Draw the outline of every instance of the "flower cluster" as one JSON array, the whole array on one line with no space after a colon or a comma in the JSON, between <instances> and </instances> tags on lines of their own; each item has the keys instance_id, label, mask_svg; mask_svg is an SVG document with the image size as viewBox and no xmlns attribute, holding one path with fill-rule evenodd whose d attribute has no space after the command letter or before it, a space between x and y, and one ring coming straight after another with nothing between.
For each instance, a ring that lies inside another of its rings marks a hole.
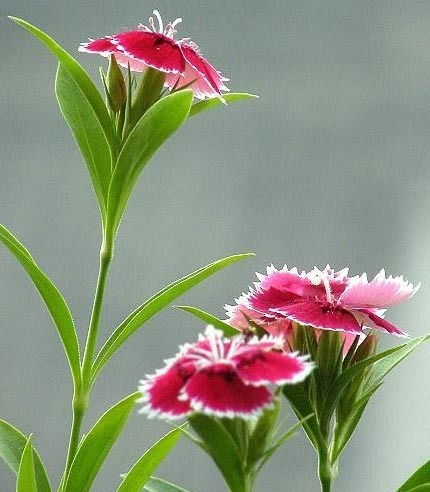
<instances>
[{"instance_id":1,"label":"flower cluster","mask_svg":"<svg viewBox=\"0 0 430 492\"><path fill-rule=\"evenodd\" d=\"M174 419L185 417L194 412L226 418L240 417L246 419L259 414L262 410L271 406L274 397L268 386L278 386L300 382L309 374L314 365L305 357L292 353L281 352L279 345L279 340L271 336L260 338L238 335L226 340L221 332L209 326L196 343L184 345L173 359L166 361L166 367L141 382L140 389L143 395L141 402L145 403L142 412L163 418Z\"/></svg>"},{"instance_id":2,"label":"flower cluster","mask_svg":"<svg viewBox=\"0 0 430 492\"><path fill-rule=\"evenodd\" d=\"M316 329L340 331L344 334L346 347L351 344L356 335L362 336L364 327L392 334L401 337L407 337L406 333L388 321L384 319L385 310L395 304L412 297L421 286L415 287L401 276L397 277L387 277L382 269L370 282L365 273L350 278L346 268L336 272L328 265L322 270L315 268L309 272L298 272L297 268L290 269L285 265L280 271L273 266L267 267L267 275L257 274L259 281L254 283L254 287L237 299L235 306L226 306L229 323L240 330L247 329L249 318L274 335L283 335L285 339L289 338L294 328L295 323L312 326Z\"/></svg>"},{"instance_id":3,"label":"flower cluster","mask_svg":"<svg viewBox=\"0 0 430 492\"><path fill-rule=\"evenodd\" d=\"M154 18L150 17L148 26L140 24L137 29L103 37L98 39L92 39L80 45L79 51L98 54L105 57L115 56L116 61L122 66L129 67L131 71L141 72L149 66L166 74L165 84L171 89L179 89L186 86L191 88L195 96L201 99L215 97L222 97L222 92L230 90L223 83L229 79L222 76L208 61L202 54L197 45L188 38L177 40L173 37L176 33L176 26L183 20L179 18L165 26L158 11L154 10L153 12L158 22L158 28L155 24Z\"/></svg>"}]
</instances>

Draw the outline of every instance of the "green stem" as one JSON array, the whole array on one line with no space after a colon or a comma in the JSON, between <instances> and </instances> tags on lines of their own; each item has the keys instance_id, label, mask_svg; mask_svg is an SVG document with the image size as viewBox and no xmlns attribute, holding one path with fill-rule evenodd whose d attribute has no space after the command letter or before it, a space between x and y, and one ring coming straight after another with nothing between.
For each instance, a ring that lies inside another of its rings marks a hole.
<instances>
[{"instance_id":1,"label":"green stem","mask_svg":"<svg viewBox=\"0 0 430 492\"><path fill-rule=\"evenodd\" d=\"M78 447L79 446L80 434L83 419L86 409L86 402L84 398L79 397L75 394L73 401L73 416L68 450L67 455L66 466L63 478L63 483L67 476Z\"/></svg>"},{"instance_id":2,"label":"green stem","mask_svg":"<svg viewBox=\"0 0 430 492\"><path fill-rule=\"evenodd\" d=\"M112 257L112 246L104 240L100 252L100 263L98 279L96 289L92 311L82 365L82 382L84 394L87 398L89 389L91 376L91 370L96 346L98 330L102 307L104 293L109 267Z\"/></svg>"},{"instance_id":3,"label":"green stem","mask_svg":"<svg viewBox=\"0 0 430 492\"><path fill-rule=\"evenodd\" d=\"M60 486L59 490L62 490L80 442L81 428L83 420L87 407L91 386L90 382L92 365L97 341L97 336L103 301L104 292L110 263L112 258L112 249L111 244L104 239L102 245L100 252L100 259L99 272L87 337L82 365L81 380L79 386L75 387L72 405L72 410L73 414L65 471Z\"/></svg>"},{"instance_id":4,"label":"green stem","mask_svg":"<svg viewBox=\"0 0 430 492\"><path fill-rule=\"evenodd\" d=\"M331 465L327 449L319 450L318 468L318 475L321 486L321 492L331 492L331 487L332 481L335 475L335 471Z\"/></svg>"}]
</instances>

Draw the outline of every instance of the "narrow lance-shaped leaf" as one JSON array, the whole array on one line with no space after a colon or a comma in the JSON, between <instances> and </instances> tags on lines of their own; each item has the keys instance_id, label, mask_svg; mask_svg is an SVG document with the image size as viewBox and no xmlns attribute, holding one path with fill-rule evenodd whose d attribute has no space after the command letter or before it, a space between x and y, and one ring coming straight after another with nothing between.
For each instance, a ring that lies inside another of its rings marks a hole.
<instances>
[{"instance_id":1,"label":"narrow lance-shaped leaf","mask_svg":"<svg viewBox=\"0 0 430 492\"><path fill-rule=\"evenodd\" d=\"M116 145L114 129L102 97L88 74L78 62L55 41L43 31L24 20L11 16L10 19L27 30L38 39L54 54L77 84L93 109L98 118L111 148L115 154Z\"/></svg>"},{"instance_id":2,"label":"narrow lance-shaped leaf","mask_svg":"<svg viewBox=\"0 0 430 492\"><path fill-rule=\"evenodd\" d=\"M156 477L151 477L144 486L143 491L146 492L190 492L185 489L179 486Z\"/></svg>"},{"instance_id":3,"label":"narrow lance-shaped leaf","mask_svg":"<svg viewBox=\"0 0 430 492\"><path fill-rule=\"evenodd\" d=\"M182 91L163 98L153 105L142 117L127 137L119 156L109 189L108 206L107 242L111 244L132 191L139 175L143 168L155 152L167 138L171 136L182 124L188 116L193 97L191 91Z\"/></svg>"},{"instance_id":4,"label":"narrow lance-shaped leaf","mask_svg":"<svg viewBox=\"0 0 430 492\"><path fill-rule=\"evenodd\" d=\"M37 486L36 482L34 465L33 454L33 448L31 442L33 436L30 435L24 448L21 459L18 472L17 479L16 488L16 492L37 492Z\"/></svg>"},{"instance_id":5,"label":"narrow lance-shaped leaf","mask_svg":"<svg viewBox=\"0 0 430 492\"><path fill-rule=\"evenodd\" d=\"M0 419L0 457L17 476L22 455L28 439L24 434L7 422ZM37 452L33 449L35 476L38 492L51 492L51 489L48 478L42 462Z\"/></svg>"},{"instance_id":6,"label":"narrow lance-shaped leaf","mask_svg":"<svg viewBox=\"0 0 430 492\"><path fill-rule=\"evenodd\" d=\"M425 490L430 490L430 460L423 465L415 471L415 472L398 490L398 492L411 492L416 489L419 487L428 486L429 488Z\"/></svg>"},{"instance_id":7,"label":"narrow lance-shaped leaf","mask_svg":"<svg viewBox=\"0 0 430 492\"><path fill-rule=\"evenodd\" d=\"M0 225L0 239L3 243L15 257L27 273L44 301L50 313L62 342L68 360L75 385L79 384L80 380L80 365L79 346L77 337L73 322L68 306L60 293L56 287L40 269L34 261L29 253L24 247L4 226Z\"/></svg>"},{"instance_id":8,"label":"narrow lance-shaped leaf","mask_svg":"<svg viewBox=\"0 0 430 492\"><path fill-rule=\"evenodd\" d=\"M176 444L182 433L182 428L178 428L171 431L163 437L148 450L144 454L135 464L126 475L123 481L117 490L117 492L140 492L145 484L149 479L151 475L158 466L164 459Z\"/></svg>"},{"instance_id":9,"label":"narrow lance-shaped leaf","mask_svg":"<svg viewBox=\"0 0 430 492\"><path fill-rule=\"evenodd\" d=\"M73 461L63 489L66 492L88 492L99 470L125 424L133 408L137 398L142 395L139 391L122 400L107 411L99 420L84 438L79 447L76 455Z\"/></svg>"},{"instance_id":10,"label":"narrow lance-shaped leaf","mask_svg":"<svg viewBox=\"0 0 430 492\"><path fill-rule=\"evenodd\" d=\"M335 407L346 385L355 377L368 367L372 365L372 376L367 386L370 390L372 386L380 383L387 373L391 371L394 367L417 348L420 344L429 339L430 335L425 335L411 340L405 344L392 348L363 360L352 365L337 378L330 391L330 395L325 402L325 407L323 411L324 415L330 415L332 411Z\"/></svg>"},{"instance_id":11,"label":"narrow lance-shaped leaf","mask_svg":"<svg viewBox=\"0 0 430 492\"><path fill-rule=\"evenodd\" d=\"M101 349L94 362L92 373L92 383L110 358L127 339L140 327L153 316L175 299L205 279L223 268L240 260L253 256L251 253L230 256L212 263L174 282L163 289L153 296L140 306L123 321L113 333Z\"/></svg>"},{"instance_id":12,"label":"narrow lance-shaped leaf","mask_svg":"<svg viewBox=\"0 0 430 492\"><path fill-rule=\"evenodd\" d=\"M98 201L103 221L105 220L107 195L111 176L111 154L109 145L102 126L93 108L76 82L60 62L57 72L55 87L56 95L61 111L73 134L85 160Z\"/></svg>"},{"instance_id":13,"label":"narrow lance-shaped leaf","mask_svg":"<svg viewBox=\"0 0 430 492\"><path fill-rule=\"evenodd\" d=\"M230 435L217 419L203 415L196 414L190 417L189 422L193 429L202 440L202 447L212 458L221 472L231 492L246 492L246 478L242 460L238 448Z\"/></svg>"},{"instance_id":14,"label":"narrow lance-shaped leaf","mask_svg":"<svg viewBox=\"0 0 430 492\"><path fill-rule=\"evenodd\" d=\"M216 328L222 331L226 337L230 337L239 334L240 332L229 324L202 310L195 307L189 306L176 306L177 308L189 313L204 321L205 323L213 325Z\"/></svg>"},{"instance_id":15,"label":"narrow lance-shaped leaf","mask_svg":"<svg viewBox=\"0 0 430 492\"><path fill-rule=\"evenodd\" d=\"M189 115L190 117L198 114L209 109L214 108L220 106L224 106L220 98L210 98L194 104L191 108ZM240 100L253 99L251 98L258 99L259 96L251 94L245 93L230 93L228 94L224 94L223 97L228 103L235 102Z\"/></svg>"},{"instance_id":16,"label":"narrow lance-shaped leaf","mask_svg":"<svg viewBox=\"0 0 430 492\"><path fill-rule=\"evenodd\" d=\"M354 432L371 397L377 390L382 383L380 383L364 394L355 404L346 420L337 423L335 427L330 458L334 462L338 459L343 450L348 443Z\"/></svg>"}]
</instances>

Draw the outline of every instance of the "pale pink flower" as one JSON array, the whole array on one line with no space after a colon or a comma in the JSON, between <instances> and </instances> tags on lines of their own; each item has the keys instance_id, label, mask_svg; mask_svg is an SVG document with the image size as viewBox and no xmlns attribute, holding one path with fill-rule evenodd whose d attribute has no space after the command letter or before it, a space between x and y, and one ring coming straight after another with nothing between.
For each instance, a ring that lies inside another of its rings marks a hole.
<instances>
[{"instance_id":1,"label":"pale pink flower","mask_svg":"<svg viewBox=\"0 0 430 492\"><path fill-rule=\"evenodd\" d=\"M237 306L227 306L228 321L239 329L243 327L239 317L244 313L264 323L264 328L269 332L278 329L280 322L296 322L302 325L310 325L317 329L342 331L349 336L345 338L345 347L350 346L355 335L362 335L362 329L366 327L403 337L407 336L404 332L383 318L386 308L413 296L419 288L419 285L415 287L401 277L387 277L383 269L369 282L366 275L348 277L348 268L336 272L328 265L323 271L315 267L312 271L299 273L297 268L289 269L286 265L279 271L273 265L267 268L267 275L257 274L259 280L250 291L236 300ZM291 334L292 325L282 324L285 339Z\"/></svg>"},{"instance_id":2,"label":"pale pink flower","mask_svg":"<svg viewBox=\"0 0 430 492\"><path fill-rule=\"evenodd\" d=\"M165 26L158 11L153 11L159 25L155 27L154 18L150 17L148 26L140 24L137 29L103 37L98 39L92 39L80 45L79 51L98 54L107 57L113 54L120 65L125 67L130 66L131 71L142 72L147 66L166 73L166 86L178 89L189 84L195 96L200 99L216 97L222 97L222 92L230 90L223 83L228 80L215 69L202 54L197 45L188 38L177 40L173 37L176 33L176 26L183 20L179 18Z\"/></svg>"},{"instance_id":3,"label":"pale pink flower","mask_svg":"<svg viewBox=\"0 0 430 492\"><path fill-rule=\"evenodd\" d=\"M238 335L228 339L224 338L221 331L215 330L212 326L208 326L204 335L200 335L197 343L184 345L173 359L166 361L166 366L141 382L140 389L143 395L141 402L146 403L141 412L162 418L173 419L183 418L194 412L221 417L233 418L238 417L246 419L259 414L262 410L271 406L274 396L267 386L278 386L297 383L305 379L314 366L306 357L291 353L286 353L279 350L279 340L268 335L260 339Z\"/></svg>"}]
</instances>

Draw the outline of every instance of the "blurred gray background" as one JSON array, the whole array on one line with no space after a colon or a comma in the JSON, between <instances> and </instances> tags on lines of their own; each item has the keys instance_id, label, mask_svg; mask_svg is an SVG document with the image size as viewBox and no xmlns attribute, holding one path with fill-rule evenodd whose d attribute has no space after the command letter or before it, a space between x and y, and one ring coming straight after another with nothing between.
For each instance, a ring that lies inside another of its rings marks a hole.
<instances>
[{"instance_id":1,"label":"blurred gray background","mask_svg":"<svg viewBox=\"0 0 430 492\"><path fill-rule=\"evenodd\" d=\"M0 218L23 242L69 300L81 337L88 320L96 274L100 236L98 213L84 165L58 109L53 91L56 62L34 38L4 18L9 14L20 16L43 28L73 53L80 41L144 23L155 7L167 20L183 16L179 36L192 36L213 63L231 78L230 89L259 93L262 99L212 111L187 123L155 157L142 175L120 230L100 335L104 339L137 304L169 282L217 258L238 252L255 251L257 257L224 270L180 299L222 316L222 305L233 300L268 263L296 265L307 269L315 265L351 266L353 272L375 273L382 267L424 285L415 299L392 310L389 318L415 336L429 331L428 321L430 257L429 183L430 175L430 2L397 0L361 1L281 0L119 1L93 0L0 0L0 104ZM0 312L1 334L0 379L0 416L35 436L35 442L55 483L63 465L70 420L70 380L63 353L49 317L28 279L9 253L0 248ZM393 491L430 455L430 346L421 348L390 376L371 403L343 459L336 492ZM112 404L135 389L139 379L156 368L185 340L192 340L203 326L187 315L168 308L137 333L110 362L94 389L87 426ZM257 491L317 491L316 459L303 434L284 446L262 472ZM120 477L143 451L167 430L166 426L134 414L96 481L95 492L113 491ZM219 474L207 457L184 439L156 473L196 492L221 492L225 489ZM14 491L13 475L0 463L0 491ZM97 78L97 69L104 59L75 53ZM383 345L394 342L383 336Z\"/></svg>"}]
</instances>

